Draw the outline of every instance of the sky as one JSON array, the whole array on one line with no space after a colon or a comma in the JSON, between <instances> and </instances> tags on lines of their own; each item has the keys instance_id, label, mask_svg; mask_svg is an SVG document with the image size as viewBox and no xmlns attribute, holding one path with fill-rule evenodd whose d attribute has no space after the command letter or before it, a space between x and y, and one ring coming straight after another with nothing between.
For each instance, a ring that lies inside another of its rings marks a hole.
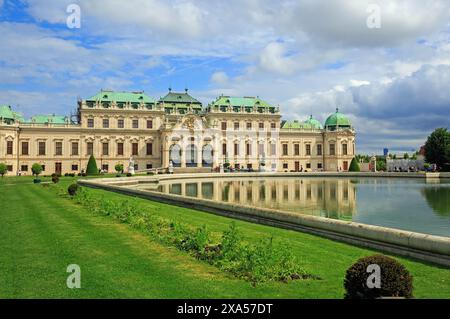
<instances>
[{"instance_id":1,"label":"sky","mask_svg":"<svg viewBox=\"0 0 450 319\"><path fill-rule=\"evenodd\" d=\"M156 98L166 95L169 87L178 92L188 88L190 93L206 105L220 95L245 96L258 96L275 105L279 105L285 120L305 120L311 114L322 122L337 108L349 117L357 132L358 153L381 153L385 147L394 152L417 150L436 127L450 127L450 0L271 0L77 0L0 0L0 104L7 104L28 117L34 114L69 114L76 109L77 98L89 98L102 89L126 91L143 91ZM73 5L78 5L80 15L76 16Z\"/></svg>"}]
</instances>

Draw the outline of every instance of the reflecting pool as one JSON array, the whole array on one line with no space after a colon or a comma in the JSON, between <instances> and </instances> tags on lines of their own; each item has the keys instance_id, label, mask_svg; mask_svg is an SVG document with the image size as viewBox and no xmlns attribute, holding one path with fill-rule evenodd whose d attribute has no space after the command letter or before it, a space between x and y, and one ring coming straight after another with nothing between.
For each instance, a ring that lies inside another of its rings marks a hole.
<instances>
[{"instance_id":1,"label":"reflecting pool","mask_svg":"<svg viewBox=\"0 0 450 319\"><path fill-rule=\"evenodd\" d=\"M436 235L450 237L450 180L434 180L399 178L320 178L316 177L306 178L257 178L213 178L183 181L173 181L161 182L154 188L145 183L136 187L143 189L156 190L161 192L226 202L238 203L243 205L270 208L286 211L351 221Z\"/></svg>"}]
</instances>

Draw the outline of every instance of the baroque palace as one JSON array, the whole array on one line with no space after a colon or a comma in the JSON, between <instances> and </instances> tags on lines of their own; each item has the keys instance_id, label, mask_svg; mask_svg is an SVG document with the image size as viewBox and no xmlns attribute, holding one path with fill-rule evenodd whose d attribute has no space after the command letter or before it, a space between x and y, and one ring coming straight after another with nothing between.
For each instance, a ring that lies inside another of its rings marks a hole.
<instances>
[{"instance_id":1,"label":"baroque palace","mask_svg":"<svg viewBox=\"0 0 450 319\"><path fill-rule=\"evenodd\" d=\"M9 106L0 106L0 162L7 164L9 174L30 175L32 163L40 163L44 168L44 174L78 173L85 171L90 154L95 156L98 165L104 172L114 172L115 165L120 163L127 167L129 162L133 163L137 171L173 166L175 171L210 171L220 166L269 171L346 171L355 153L355 131L348 118L337 110L329 116L324 125L311 116L305 121L285 121L281 119L280 109L257 97L237 97L221 96L205 107L186 90L180 93L169 90L168 94L157 101L142 92L116 92L103 90L93 97L79 101L76 116L38 115L26 120Z\"/></svg>"}]
</instances>

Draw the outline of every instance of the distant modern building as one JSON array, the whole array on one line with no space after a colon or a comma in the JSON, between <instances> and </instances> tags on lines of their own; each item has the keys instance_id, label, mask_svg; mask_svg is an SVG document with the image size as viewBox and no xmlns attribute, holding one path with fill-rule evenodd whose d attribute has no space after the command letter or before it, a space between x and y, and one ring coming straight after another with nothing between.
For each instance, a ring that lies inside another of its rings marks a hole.
<instances>
[{"instance_id":1,"label":"distant modern building","mask_svg":"<svg viewBox=\"0 0 450 319\"><path fill-rule=\"evenodd\" d=\"M304 121L286 121L281 119L280 109L257 97L239 97L221 96L205 107L187 92L170 91L157 101L143 92L116 92L103 90L94 96L78 102L77 114L73 117L53 115L36 115L27 120L7 106L0 106L0 161L7 164L10 174L31 174L32 163L41 163L44 167L44 174L78 173L85 169L90 155L94 155L100 168L111 173L117 163L127 166L131 156L137 170L166 167L172 163L176 171L207 171L225 164L235 168L246 168L270 171L346 171L355 153L355 131L349 119L338 110L329 116L324 125L311 116Z\"/></svg>"}]
</instances>

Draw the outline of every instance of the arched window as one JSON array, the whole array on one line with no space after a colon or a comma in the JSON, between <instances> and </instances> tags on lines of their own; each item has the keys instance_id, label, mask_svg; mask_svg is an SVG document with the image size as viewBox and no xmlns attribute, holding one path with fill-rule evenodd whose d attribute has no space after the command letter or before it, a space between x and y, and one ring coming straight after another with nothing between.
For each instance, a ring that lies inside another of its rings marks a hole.
<instances>
[{"instance_id":1,"label":"arched window","mask_svg":"<svg viewBox=\"0 0 450 319\"><path fill-rule=\"evenodd\" d=\"M209 144L207 144L203 146L202 153L202 166L205 167L212 167L213 163L213 149L211 145Z\"/></svg>"},{"instance_id":2,"label":"arched window","mask_svg":"<svg viewBox=\"0 0 450 319\"><path fill-rule=\"evenodd\" d=\"M181 148L178 144L174 144L170 147L169 154L169 160L172 161L173 167L181 167Z\"/></svg>"},{"instance_id":3,"label":"arched window","mask_svg":"<svg viewBox=\"0 0 450 319\"><path fill-rule=\"evenodd\" d=\"M197 161L198 163L197 154L197 147L193 144L189 144L186 149L186 167L197 167Z\"/></svg>"}]
</instances>

